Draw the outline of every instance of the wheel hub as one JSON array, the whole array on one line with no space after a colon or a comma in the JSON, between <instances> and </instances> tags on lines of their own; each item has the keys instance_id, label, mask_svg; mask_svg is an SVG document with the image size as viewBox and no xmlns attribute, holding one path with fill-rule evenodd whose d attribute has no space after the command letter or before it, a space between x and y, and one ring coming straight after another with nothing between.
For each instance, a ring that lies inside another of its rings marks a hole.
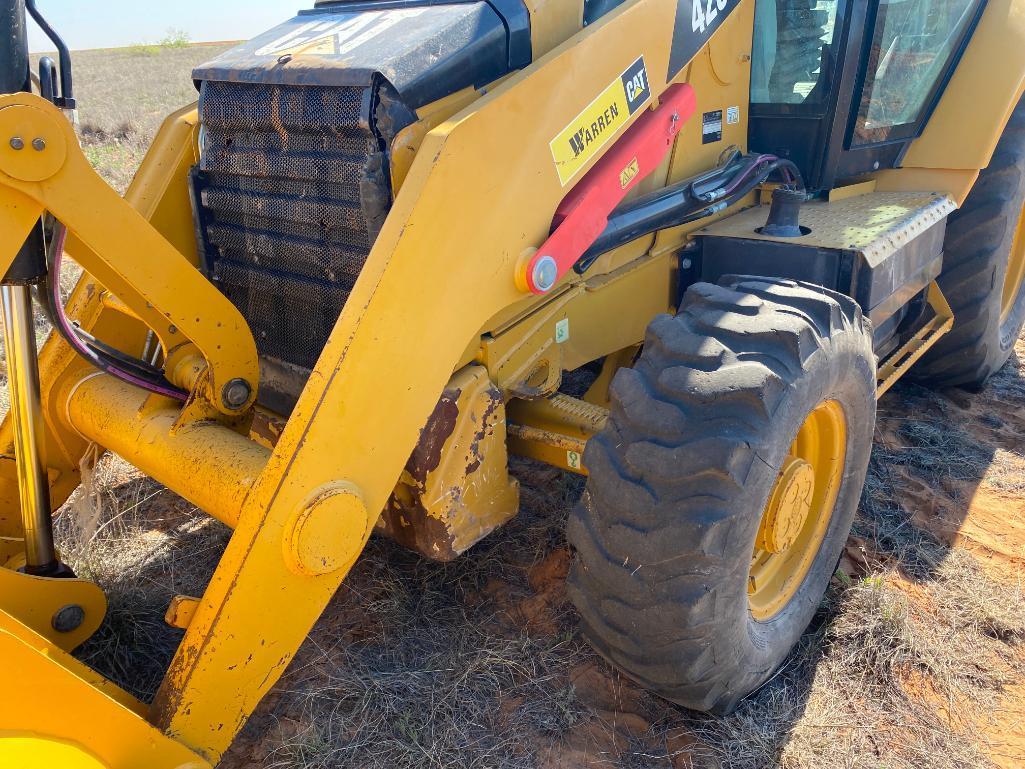
<instances>
[{"instance_id":1,"label":"wheel hub","mask_svg":"<svg viewBox=\"0 0 1025 769\"><path fill-rule=\"evenodd\" d=\"M748 583L749 606L754 619L765 621L779 613L796 594L814 562L827 531L842 481L846 450L846 419L843 409L836 400L826 400L813 409L801 426L782 464L762 515L756 536Z\"/></svg>"},{"instance_id":2,"label":"wheel hub","mask_svg":"<svg viewBox=\"0 0 1025 769\"><path fill-rule=\"evenodd\" d=\"M813 466L802 458L789 455L784 463L761 523L757 542L758 548L769 553L780 553L792 546L806 523L811 508L815 484L815 472Z\"/></svg>"},{"instance_id":3,"label":"wheel hub","mask_svg":"<svg viewBox=\"0 0 1025 769\"><path fill-rule=\"evenodd\" d=\"M1002 289L1000 322L1004 325L1010 316L1017 302L1025 277L1025 208L1023 208L1018 221L1012 243Z\"/></svg>"}]
</instances>

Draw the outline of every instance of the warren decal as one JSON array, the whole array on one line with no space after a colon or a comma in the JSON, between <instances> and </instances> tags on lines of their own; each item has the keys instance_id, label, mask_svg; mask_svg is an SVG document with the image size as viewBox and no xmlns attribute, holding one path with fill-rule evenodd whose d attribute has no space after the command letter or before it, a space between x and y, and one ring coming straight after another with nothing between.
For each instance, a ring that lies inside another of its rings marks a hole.
<instances>
[{"instance_id":1,"label":"warren decal","mask_svg":"<svg viewBox=\"0 0 1025 769\"><path fill-rule=\"evenodd\" d=\"M647 72L642 56L605 89L551 141L550 147L561 182L564 186L577 175L584 166L602 150L637 111L649 101L651 93Z\"/></svg>"}]
</instances>

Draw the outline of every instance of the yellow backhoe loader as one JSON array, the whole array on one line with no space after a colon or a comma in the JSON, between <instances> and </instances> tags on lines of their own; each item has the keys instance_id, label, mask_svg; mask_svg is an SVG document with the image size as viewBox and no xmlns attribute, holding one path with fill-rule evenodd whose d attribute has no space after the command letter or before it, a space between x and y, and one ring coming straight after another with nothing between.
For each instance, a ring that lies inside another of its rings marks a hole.
<instances>
[{"instance_id":1,"label":"yellow backhoe loader","mask_svg":"<svg viewBox=\"0 0 1025 769\"><path fill-rule=\"evenodd\" d=\"M1012 0L325 0L193 71L199 101L167 117L124 198L100 179L78 145L71 55L33 0L0 0L0 276L11 407L0 429L0 662L8 695L0 700L0 767L177 768L213 767L292 658L373 533L390 537L431 559L473 558L472 546L518 513L518 486L507 470L510 451L587 477L586 491L567 524L573 562L568 584L586 639L626 674L666 699L700 710L727 712L771 676L812 618L844 546L866 474L877 398L904 375L937 385L977 388L1006 361L1025 320L1025 1ZM104 622L105 594L60 561L50 517L79 485L81 459L96 446L114 452L234 530L204 594L174 598L166 617L185 634L153 701L141 703L71 655ZM59 51L30 73L25 26L37 22ZM85 270L68 302L56 290L65 257ZM32 308L49 313L55 330L37 351Z\"/></svg>"}]
</instances>

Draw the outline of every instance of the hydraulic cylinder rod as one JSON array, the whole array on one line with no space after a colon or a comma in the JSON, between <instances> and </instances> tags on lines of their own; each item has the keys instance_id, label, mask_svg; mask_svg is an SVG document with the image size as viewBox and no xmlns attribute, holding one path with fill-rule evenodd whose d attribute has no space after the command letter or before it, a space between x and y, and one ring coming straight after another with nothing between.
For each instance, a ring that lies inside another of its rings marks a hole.
<instances>
[{"instance_id":1,"label":"hydraulic cylinder rod","mask_svg":"<svg viewBox=\"0 0 1025 769\"><path fill-rule=\"evenodd\" d=\"M53 539L51 504L46 466L43 451L45 434L41 405L38 364L30 285L45 278L46 268L41 225L37 225L0 285L11 416L13 422L20 505L25 541L26 571L33 574L55 574L63 571L56 557ZM11 93L30 89L29 60L24 0L0 0L0 93ZM16 152L25 150L27 137L14 136L10 140L10 148Z\"/></svg>"},{"instance_id":2,"label":"hydraulic cylinder rod","mask_svg":"<svg viewBox=\"0 0 1025 769\"><path fill-rule=\"evenodd\" d=\"M33 574L49 574L58 569L54 546L48 478L42 448L44 444L44 425L42 415L37 354L30 288L26 285L1 285L0 289L11 413L13 423L21 513L25 539L26 571Z\"/></svg>"},{"instance_id":3,"label":"hydraulic cylinder rod","mask_svg":"<svg viewBox=\"0 0 1025 769\"><path fill-rule=\"evenodd\" d=\"M0 93L12 93L29 89L29 54L27 41L25 0L0 0Z\"/></svg>"}]
</instances>

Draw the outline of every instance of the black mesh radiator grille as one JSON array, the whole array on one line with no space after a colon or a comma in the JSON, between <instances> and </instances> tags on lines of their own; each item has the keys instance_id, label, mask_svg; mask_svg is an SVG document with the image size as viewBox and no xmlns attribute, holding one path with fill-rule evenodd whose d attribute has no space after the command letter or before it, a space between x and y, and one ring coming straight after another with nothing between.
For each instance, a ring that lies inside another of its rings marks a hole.
<instances>
[{"instance_id":1,"label":"black mesh radiator grille","mask_svg":"<svg viewBox=\"0 0 1025 769\"><path fill-rule=\"evenodd\" d=\"M307 369L312 369L362 268L387 209L389 195L381 144L368 125L370 90L362 88L205 81L201 86L200 111L204 134L202 160L194 178L200 240L207 274L248 320L261 354Z\"/></svg>"}]
</instances>

